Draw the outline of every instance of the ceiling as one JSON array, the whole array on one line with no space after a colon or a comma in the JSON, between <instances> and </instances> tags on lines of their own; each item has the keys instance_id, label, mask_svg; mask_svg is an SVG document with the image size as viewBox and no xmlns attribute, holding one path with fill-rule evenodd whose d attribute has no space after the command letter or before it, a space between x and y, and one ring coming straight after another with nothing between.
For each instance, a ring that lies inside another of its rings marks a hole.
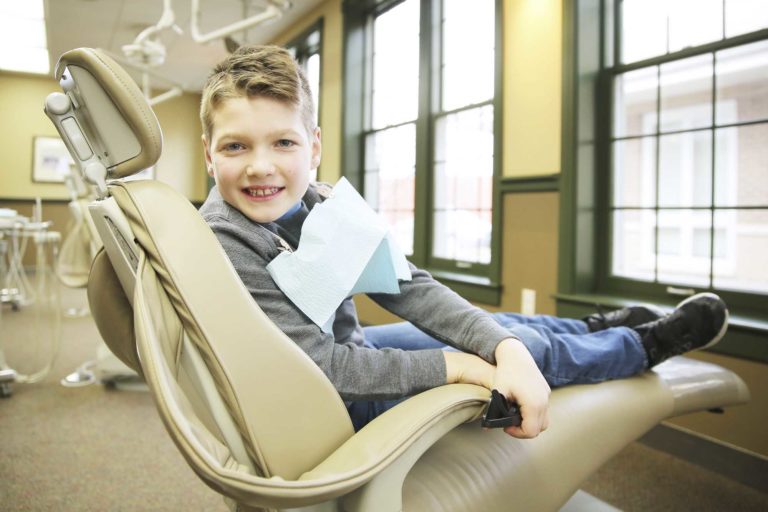
<instances>
[{"instance_id":1,"label":"ceiling","mask_svg":"<svg viewBox=\"0 0 768 512\"><path fill-rule=\"evenodd\" d=\"M114 56L124 58L122 46L133 42L138 34L146 28L157 24L163 11L163 0L46 0L46 24L52 69L59 56L66 51L78 47L104 48ZM176 84L188 91L199 91L212 67L227 55L223 39L217 39L205 44L196 43L190 35L191 0L171 0L176 23L182 30L182 35L168 29L159 36L166 49L165 63L152 69L152 87L166 88ZM200 0L201 13L198 31L205 34L257 13L266 2L258 0ZM243 33L232 34L236 40L259 44L271 42L275 37L302 18L324 0L292 0L290 8L278 19L259 24ZM139 81L141 73L123 65Z\"/></svg>"}]
</instances>

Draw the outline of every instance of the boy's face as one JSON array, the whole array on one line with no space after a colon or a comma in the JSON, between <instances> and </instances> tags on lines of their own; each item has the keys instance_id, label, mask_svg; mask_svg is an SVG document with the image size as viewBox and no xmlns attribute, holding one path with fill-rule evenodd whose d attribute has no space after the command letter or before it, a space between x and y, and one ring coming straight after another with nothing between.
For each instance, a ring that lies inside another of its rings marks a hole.
<instances>
[{"instance_id":1,"label":"boy's face","mask_svg":"<svg viewBox=\"0 0 768 512\"><path fill-rule=\"evenodd\" d=\"M224 200L252 220L259 223L276 221L301 199L308 188L310 171L319 165L321 148L319 127L310 135L303 122L298 108L292 105L264 97L239 97L226 100L219 104L213 113L210 140L203 136L208 174L213 177Z\"/></svg>"}]
</instances>

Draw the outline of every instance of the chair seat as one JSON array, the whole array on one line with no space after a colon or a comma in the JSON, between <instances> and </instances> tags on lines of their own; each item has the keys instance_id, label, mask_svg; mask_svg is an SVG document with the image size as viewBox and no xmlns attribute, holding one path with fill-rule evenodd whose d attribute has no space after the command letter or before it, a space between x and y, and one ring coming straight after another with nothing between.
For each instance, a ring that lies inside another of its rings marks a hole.
<instances>
[{"instance_id":1,"label":"chair seat","mask_svg":"<svg viewBox=\"0 0 768 512\"><path fill-rule=\"evenodd\" d=\"M749 392L743 381L732 372L716 365L684 357L676 357L655 368L652 372L632 378L593 385L570 386L554 390L551 397L550 428L534 440L514 440L500 431L485 432L476 421L460 426L448 433L425 452L408 475L403 486L403 510L428 510L455 511L475 510L494 511L558 510L590 475L627 445L639 438L664 419L696 411L743 403L749 400Z\"/></svg>"}]
</instances>

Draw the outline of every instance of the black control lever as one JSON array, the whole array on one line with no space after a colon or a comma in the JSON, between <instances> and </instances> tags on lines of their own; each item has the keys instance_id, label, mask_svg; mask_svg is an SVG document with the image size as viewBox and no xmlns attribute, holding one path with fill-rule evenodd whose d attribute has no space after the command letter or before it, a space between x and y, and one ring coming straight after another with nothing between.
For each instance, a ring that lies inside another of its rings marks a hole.
<instances>
[{"instance_id":1,"label":"black control lever","mask_svg":"<svg viewBox=\"0 0 768 512\"><path fill-rule=\"evenodd\" d=\"M520 426L522 423L522 418L518 404L515 402L509 403L505 397L501 393L494 389L488 407L481 423L482 427L487 428L503 428L511 426Z\"/></svg>"}]
</instances>

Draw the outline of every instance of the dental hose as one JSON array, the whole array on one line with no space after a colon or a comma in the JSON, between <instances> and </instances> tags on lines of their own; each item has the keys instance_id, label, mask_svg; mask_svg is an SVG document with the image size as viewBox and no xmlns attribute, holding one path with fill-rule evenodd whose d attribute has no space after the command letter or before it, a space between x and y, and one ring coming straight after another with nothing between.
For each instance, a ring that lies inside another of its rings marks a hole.
<instances>
[{"instance_id":1,"label":"dental hose","mask_svg":"<svg viewBox=\"0 0 768 512\"><path fill-rule=\"evenodd\" d=\"M46 324L43 313L43 309L49 309L53 316L51 325L52 329L50 357L40 370L29 374L16 373L14 381L21 383L37 383L44 379L52 368L58 357L61 345L62 331L61 297L53 266L58 260L58 241L59 233L51 232L36 233L37 258L36 265L37 288L33 319L38 340L42 338L42 326ZM45 247L51 245L52 259L51 266L46 265ZM50 281L49 293L45 294L47 285Z\"/></svg>"}]
</instances>

